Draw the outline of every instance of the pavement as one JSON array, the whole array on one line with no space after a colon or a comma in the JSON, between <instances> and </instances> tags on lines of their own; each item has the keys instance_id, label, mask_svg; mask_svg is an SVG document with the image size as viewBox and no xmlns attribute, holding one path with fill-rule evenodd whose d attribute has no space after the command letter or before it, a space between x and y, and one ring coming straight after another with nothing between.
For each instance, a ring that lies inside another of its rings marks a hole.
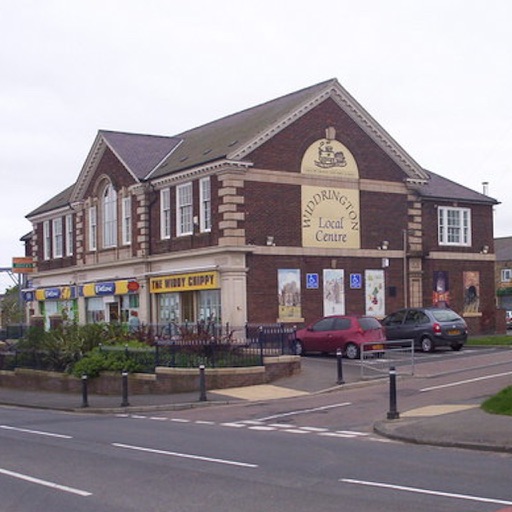
<instances>
[{"instance_id":1,"label":"pavement","mask_svg":"<svg viewBox=\"0 0 512 512\"><path fill-rule=\"evenodd\" d=\"M0 405L6 406L25 407L87 413L98 413L136 412L166 410L180 410L198 407L208 407L245 401L258 401L308 395L329 392L340 388L331 372L326 370L325 360L313 358L302 358L302 371L294 376L283 378L272 384L209 391L203 397L198 392L158 395L138 395L120 396L88 395L39 391L30 391L0 387ZM394 419L380 419L373 424L374 432L385 437L406 442L439 446L512 453L512 417L486 413L477 405L435 405L397 413ZM344 388L369 384L361 381L357 372L345 373Z\"/></svg>"}]
</instances>

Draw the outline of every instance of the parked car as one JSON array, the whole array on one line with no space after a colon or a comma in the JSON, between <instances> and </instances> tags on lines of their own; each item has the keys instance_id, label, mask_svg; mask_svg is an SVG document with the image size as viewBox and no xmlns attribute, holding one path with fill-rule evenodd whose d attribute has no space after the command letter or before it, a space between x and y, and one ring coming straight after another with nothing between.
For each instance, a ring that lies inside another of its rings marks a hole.
<instances>
[{"instance_id":1,"label":"parked car","mask_svg":"<svg viewBox=\"0 0 512 512\"><path fill-rule=\"evenodd\" d=\"M456 351L460 350L467 340L468 335L467 324L456 312L448 308L427 307L429 308L407 308L394 312L383 319L382 323L388 340L413 339L415 346L426 352L433 352L437 346L449 346Z\"/></svg>"},{"instance_id":2,"label":"parked car","mask_svg":"<svg viewBox=\"0 0 512 512\"><path fill-rule=\"evenodd\" d=\"M348 359L355 359L359 357L362 343L367 342L376 342L372 345L365 345L365 349L379 350L384 348L385 336L383 327L376 318L367 316L345 315L347 316L327 316L296 332L295 349L296 354L303 355L307 352L335 353L339 347Z\"/></svg>"}]
</instances>

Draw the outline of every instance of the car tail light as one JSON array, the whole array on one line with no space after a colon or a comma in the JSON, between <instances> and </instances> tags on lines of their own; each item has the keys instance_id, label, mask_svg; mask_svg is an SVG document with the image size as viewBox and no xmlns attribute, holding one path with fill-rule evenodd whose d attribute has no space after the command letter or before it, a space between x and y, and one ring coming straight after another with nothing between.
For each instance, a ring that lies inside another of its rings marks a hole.
<instances>
[{"instance_id":1,"label":"car tail light","mask_svg":"<svg viewBox=\"0 0 512 512\"><path fill-rule=\"evenodd\" d=\"M434 323L433 326L433 332L436 334L441 334L442 330L441 325L438 323Z\"/></svg>"}]
</instances>

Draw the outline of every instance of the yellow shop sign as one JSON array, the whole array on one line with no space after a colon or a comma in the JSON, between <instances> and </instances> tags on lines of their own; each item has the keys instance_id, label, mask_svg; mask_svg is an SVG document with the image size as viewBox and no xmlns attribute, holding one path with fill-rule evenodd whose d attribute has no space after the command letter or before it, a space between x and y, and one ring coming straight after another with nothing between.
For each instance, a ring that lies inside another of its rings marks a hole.
<instances>
[{"instance_id":1,"label":"yellow shop sign","mask_svg":"<svg viewBox=\"0 0 512 512\"><path fill-rule=\"evenodd\" d=\"M198 290L215 289L219 289L219 275L217 271L211 271L207 272L203 272L171 275L160 277L150 278L150 289L151 293L163 293L187 291Z\"/></svg>"}]
</instances>

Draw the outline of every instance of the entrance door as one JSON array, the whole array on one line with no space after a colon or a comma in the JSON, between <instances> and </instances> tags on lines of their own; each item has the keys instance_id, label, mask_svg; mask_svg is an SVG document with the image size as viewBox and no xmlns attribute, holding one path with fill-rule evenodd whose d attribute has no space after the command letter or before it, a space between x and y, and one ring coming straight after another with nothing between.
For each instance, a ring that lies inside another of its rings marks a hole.
<instances>
[{"instance_id":1,"label":"entrance door","mask_svg":"<svg viewBox=\"0 0 512 512\"><path fill-rule=\"evenodd\" d=\"M117 302L112 302L108 303L108 312L109 316L108 321L112 323L117 322L119 322L120 318L119 309L119 303Z\"/></svg>"},{"instance_id":2,"label":"entrance door","mask_svg":"<svg viewBox=\"0 0 512 512\"><path fill-rule=\"evenodd\" d=\"M188 321L195 322L196 320L195 310L194 303L194 296L195 296L194 292L184 292L180 294L181 304L181 308L182 320L183 322Z\"/></svg>"}]
</instances>

